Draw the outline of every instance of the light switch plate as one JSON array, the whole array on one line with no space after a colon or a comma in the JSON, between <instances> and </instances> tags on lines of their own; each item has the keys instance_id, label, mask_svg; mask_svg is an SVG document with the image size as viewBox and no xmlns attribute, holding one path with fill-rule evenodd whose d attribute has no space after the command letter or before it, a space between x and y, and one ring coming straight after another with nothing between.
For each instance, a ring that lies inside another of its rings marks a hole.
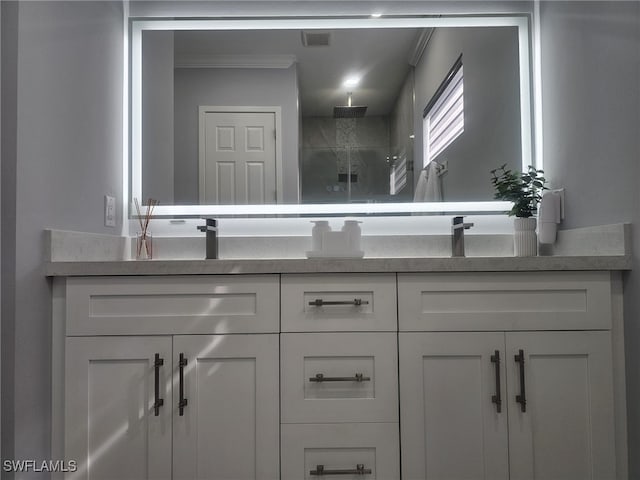
<instances>
[{"instance_id":1,"label":"light switch plate","mask_svg":"<svg viewBox=\"0 0 640 480\"><path fill-rule=\"evenodd\" d=\"M104 199L105 199L104 203L105 207L105 218L104 222L105 226L114 227L116 226L116 200L114 196L105 195Z\"/></svg>"}]
</instances>

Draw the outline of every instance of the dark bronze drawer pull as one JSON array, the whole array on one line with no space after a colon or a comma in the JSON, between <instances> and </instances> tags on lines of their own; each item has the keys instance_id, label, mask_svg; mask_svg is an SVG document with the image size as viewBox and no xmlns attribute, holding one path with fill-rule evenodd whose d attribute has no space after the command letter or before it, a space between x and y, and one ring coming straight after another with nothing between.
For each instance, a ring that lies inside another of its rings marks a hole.
<instances>
[{"instance_id":1,"label":"dark bronze drawer pull","mask_svg":"<svg viewBox=\"0 0 640 480\"><path fill-rule=\"evenodd\" d=\"M370 377L366 377L361 373L357 373L352 377L327 377L321 373L317 373L314 377L310 377L309 380L311 382L319 382L317 383L326 382L357 382L370 381L371 379Z\"/></svg>"},{"instance_id":2,"label":"dark bronze drawer pull","mask_svg":"<svg viewBox=\"0 0 640 480\"><path fill-rule=\"evenodd\" d=\"M333 475L360 475L371 474L373 470L365 468L364 464L357 464L355 469L345 469L325 470L324 465L316 465L316 469L310 471L310 475L314 476Z\"/></svg>"},{"instance_id":3,"label":"dark bronze drawer pull","mask_svg":"<svg viewBox=\"0 0 640 480\"><path fill-rule=\"evenodd\" d=\"M355 306L368 305L370 301L364 300L360 298L355 299L350 301L326 301L322 299L316 299L309 302L309 305L319 307L329 305L351 305Z\"/></svg>"}]
</instances>

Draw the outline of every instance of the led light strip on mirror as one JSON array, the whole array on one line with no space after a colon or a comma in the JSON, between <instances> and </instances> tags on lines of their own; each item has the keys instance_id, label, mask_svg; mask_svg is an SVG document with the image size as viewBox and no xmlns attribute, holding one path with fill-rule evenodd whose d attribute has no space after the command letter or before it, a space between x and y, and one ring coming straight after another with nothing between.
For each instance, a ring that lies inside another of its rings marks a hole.
<instances>
[{"instance_id":1,"label":"led light strip on mirror","mask_svg":"<svg viewBox=\"0 0 640 480\"><path fill-rule=\"evenodd\" d=\"M222 217L245 216L303 216L314 215L318 216L351 215L420 214L451 213L498 213L508 211L511 207L510 202L494 201L486 202L433 202L399 203L362 203L340 204L275 204L253 205L199 205L154 207L154 218L179 216L188 217L204 217L209 216ZM180 214L173 213L180 208Z\"/></svg>"},{"instance_id":2,"label":"led light strip on mirror","mask_svg":"<svg viewBox=\"0 0 640 480\"><path fill-rule=\"evenodd\" d=\"M128 176L124 175L124 192L130 192L124 203L131 203L133 198L142 199L142 32L149 30L216 30L325 29L463 27L502 26L518 28L519 51L522 166L524 171L530 163L542 169L541 154L534 151L533 142L535 135L532 107L534 103L530 69L531 47L529 16L472 16L349 18L269 18L180 20L176 19L131 19L129 35L130 47L130 83L130 120L126 144L130 145L130 185ZM332 204L276 204L254 205L159 205L154 212L159 216L199 216L340 215L462 213L495 213L510 210L509 202L477 201L473 202L368 203Z\"/></svg>"}]
</instances>

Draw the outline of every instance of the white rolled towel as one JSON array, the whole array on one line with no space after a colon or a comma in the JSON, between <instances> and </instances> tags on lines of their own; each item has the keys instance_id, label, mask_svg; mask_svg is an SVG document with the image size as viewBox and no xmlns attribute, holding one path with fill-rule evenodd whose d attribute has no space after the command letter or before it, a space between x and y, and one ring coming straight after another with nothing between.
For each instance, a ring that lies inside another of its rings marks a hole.
<instances>
[{"instance_id":1,"label":"white rolled towel","mask_svg":"<svg viewBox=\"0 0 640 480\"><path fill-rule=\"evenodd\" d=\"M414 194L414 202L438 202L442 201L442 195L441 180L438 174L439 164L432 160L426 167L421 170Z\"/></svg>"}]
</instances>

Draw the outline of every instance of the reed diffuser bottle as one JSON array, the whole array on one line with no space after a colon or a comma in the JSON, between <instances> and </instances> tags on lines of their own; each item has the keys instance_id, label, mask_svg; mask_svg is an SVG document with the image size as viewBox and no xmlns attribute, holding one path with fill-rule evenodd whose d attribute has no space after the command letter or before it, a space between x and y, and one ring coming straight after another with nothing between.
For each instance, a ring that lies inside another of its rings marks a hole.
<instances>
[{"instance_id":1,"label":"reed diffuser bottle","mask_svg":"<svg viewBox=\"0 0 640 480\"><path fill-rule=\"evenodd\" d=\"M152 217L154 207L158 205L159 201L149 198L146 205L146 211L142 213L138 200L134 199L140 226L140 230L136 235L136 260L148 260L153 259L153 238L151 233L149 230L149 224Z\"/></svg>"}]
</instances>

